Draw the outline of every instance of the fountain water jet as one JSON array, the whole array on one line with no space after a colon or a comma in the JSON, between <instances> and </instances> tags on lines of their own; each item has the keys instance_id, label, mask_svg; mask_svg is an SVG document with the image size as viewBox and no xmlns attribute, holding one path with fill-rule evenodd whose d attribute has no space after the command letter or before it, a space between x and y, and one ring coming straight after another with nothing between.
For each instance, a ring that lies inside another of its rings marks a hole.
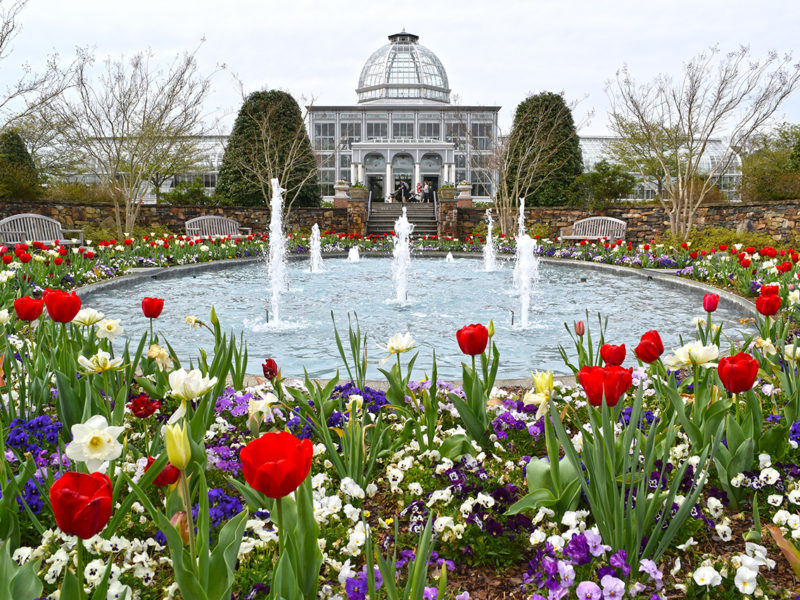
<instances>
[{"instance_id":1,"label":"fountain water jet","mask_svg":"<svg viewBox=\"0 0 800 600\"><path fill-rule=\"evenodd\" d=\"M526 234L517 239L517 252L515 270L515 288L520 300L520 328L526 328L529 324L529 311L532 291L538 282L539 268L539 260L535 253L536 242Z\"/></svg>"},{"instance_id":2,"label":"fountain water jet","mask_svg":"<svg viewBox=\"0 0 800 600\"><path fill-rule=\"evenodd\" d=\"M347 262L359 262L360 260L359 248L354 246L349 249L348 253Z\"/></svg>"},{"instance_id":3,"label":"fountain water jet","mask_svg":"<svg viewBox=\"0 0 800 600\"><path fill-rule=\"evenodd\" d=\"M271 296L271 321L276 324L280 323L280 295L286 288L287 283L286 272L286 240L283 232L282 213L282 206L283 200L282 195L285 190L281 188L278 179L272 179L271 183L273 192L270 207L271 214L269 232L269 252L268 275L270 280Z\"/></svg>"},{"instance_id":4,"label":"fountain water jet","mask_svg":"<svg viewBox=\"0 0 800 600\"><path fill-rule=\"evenodd\" d=\"M310 240L310 272L314 273L324 271L323 260L321 254L321 247L320 230L318 225L316 222L312 228L312 232Z\"/></svg>"},{"instance_id":5,"label":"fountain water jet","mask_svg":"<svg viewBox=\"0 0 800 600\"><path fill-rule=\"evenodd\" d=\"M520 274L519 270L520 260L520 241L522 237L526 235L525 220L525 198L521 196L520 200L518 223L518 229L515 240L516 245L515 260L515 264L513 274L513 280L515 289L519 289L519 284Z\"/></svg>"},{"instance_id":6,"label":"fountain water jet","mask_svg":"<svg viewBox=\"0 0 800 600\"><path fill-rule=\"evenodd\" d=\"M395 235L393 239L394 245L393 254L392 273L395 290L395 300L400 303L406 303L408 294L408 276L410 265L410 252L409 239L414 226L407 220L406 207L403 207L402 214L397 220L394 227Z\"/></svg>"},{"instance_id":7,"label":"fountain water jet","mask_svg":"<svg viewBox=\"0 0 800 600\"><path fill-rule=\"evenodd\" d=\"M445 261L449 263L454 262L454 260L453 256L451 252L448 252L445 258Z\"/></svg>"},{"instance_id":8,"label":"fountain water jet","mask_svg":"<svg viewBox=\"0 0 800 600\"><path fill-rule=\"evenodd\" d=\"M486 241L483 249L484 265L484 270L488 272L496 271L496 252L493 239L493 221L491 208L486 210L487 224L487 230Z\"/></svg>"}]
</instances>

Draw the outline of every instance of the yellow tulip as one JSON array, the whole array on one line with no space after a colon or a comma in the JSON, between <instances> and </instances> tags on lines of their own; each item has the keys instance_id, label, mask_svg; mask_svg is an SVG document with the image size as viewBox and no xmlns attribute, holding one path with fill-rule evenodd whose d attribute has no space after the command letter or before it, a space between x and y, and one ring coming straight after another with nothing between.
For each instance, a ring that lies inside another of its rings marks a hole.
<instances>
[{"instance_id":1,"label":"yellow tulip","mask_svg":"<svg viewBox=\"0 0 800 600\"><path fill-rule=\"evenodd\" d=\"M552 394L553 388L553 375L552 371L542 372L537 372L532 375L536 392L544 395L548 397Z\"/></svg>"},{"instance_id":2,"label":"yellow tulip","mask_svg":"<svg viewBox=\"0 0 800 600\"><path fill-rule=\"evenodd\" d=\"M169 461L173 466L182 471L186 468L191 458L191 448L189 443L188 430L184 421L181 425L174 424L166 425L165 429L166 447Z\"/></svg>"}]
</instances>

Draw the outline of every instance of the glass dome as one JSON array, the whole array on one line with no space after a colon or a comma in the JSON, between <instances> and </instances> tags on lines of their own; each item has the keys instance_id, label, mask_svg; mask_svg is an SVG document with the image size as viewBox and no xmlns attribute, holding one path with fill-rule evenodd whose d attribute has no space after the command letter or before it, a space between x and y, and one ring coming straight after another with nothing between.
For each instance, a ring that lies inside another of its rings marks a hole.
<instances>
[{"instance_id":1,"label":"glass dome","mask_svg":"<svg viewBox=\"0 0 800 600\"><path fill-rule=\"evenodd\" d=\"M434 53L417 43L419 36L403 32L389 36L390 43L375 51L366 62L361 72L357 89L359 103L380 100L389 100L420 99L446 103L450 102L447 76L443 65Z\"/></svg>"}]
</instances>

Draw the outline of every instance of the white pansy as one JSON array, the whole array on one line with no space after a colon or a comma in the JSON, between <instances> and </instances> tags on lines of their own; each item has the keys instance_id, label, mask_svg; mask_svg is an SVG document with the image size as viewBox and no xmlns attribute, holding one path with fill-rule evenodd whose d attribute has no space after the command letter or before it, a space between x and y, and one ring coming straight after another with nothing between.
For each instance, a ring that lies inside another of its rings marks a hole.
<instances>
[{"instance_id":1,"label":"white pansy","mask_svg":"<svg viewBox=\"0 0 800 600\"><path fill-rule=\"evenodd\" d=\"M92 308L87 307L80 310L74 318L72 322L81 326L85 326L87 327L99 322L104 319L104 314Z\"/></svg>"},{"instance_id":2,"label":"white pansy","mask_svg":"<svg viewBox=\"0 0 800 600\"><path fill-rule=\"evenodd\" d=\"M102 350L100 350L90 358L87 358L82 355L78 356L78 363L84 368L87 373L102 373L106 371L120 369L122 364L122 358L117 358L111 359L110 353Z\"/></svg>"},{"instance_id":3,"label":"white pansy","mask_svg":"<svg viewBox=\"0 0 800 600\"><path fill-rule=\"evenodd\" d=\"M340 491L350 498L365 499L365 492L351 477L345 477L341 482L340 487Z\"/></svg>"},{"instance_id":4,"label":"white pansy","mask_svg":"<svg viewBox=\"0 0 800 600\"><path fill-rule=\"evenodd\" d=\"M218 381L217 377L207 378L198 368L187 372L185 369L181 368L174 371L169 375L170 393L173 397L186 401L194 400L209 391Z\"/></svg>"},{"instance_id":5,"label":"white pansy","mask_svg":"<svg viewBox=\"0 0 800 600\"><path fill-rule=\"evenodd\" d=\"M771 455L764 453L758 455L759 461L759 468L764 469L771 466L772 462L771 461Z\"/></svg>"},{"instance_id":6,"label":"white pansy","mask_svg":"<svg viewBox=\"0 0 800 600\"><path fill-rule=\"evenodd\" d=\"M105 339L112 341L118 336L124 333L124 329L121 327L119 319L110 319L106 318L97 323L97 332L96 334L98 338Z\"/></svg>"},{"instance_id":7,"label":"white pansy","mask_svg":"<svg viewBox=\"0 0 800 600\"><path fill-rule=\"evenodd\" d=\"M423 494L423 489L420 483L416 482L413 482L408 485L408 491L413 494L419 496Z\"/></svg>"},{"instance_id":8,"label":"white pansy","mask_svg":"<svg viewBox=\"0 0 800 600\"><path fill-rule=\"evenodd\" d=\"M119 458L122 452L122 445L117 441L117 437L122 433L125 427L109 426L105 418L99 414L89 418L86 423L73 425L71 429L73 440L66 446L66 455L72 460L85 463L89 472L97 472L109 461Z\"/></svg>"},{"instance_id":9,"label":"white pansy","mask_svg":"<svg viewBox=\"0 0 800 600\"><path fill-rule=\"evenodd\" d=\"M768 504L777 507L781 506L783 502L783 496L776 494L770 494L767 499Z\"/></svg>"},{"instance_id":10,"label":"white pansy","mask_svg":"<svg viewBox=\"0 0 800 600\"><path fill-rule=\"evenodd\" d=\"M800 489L795 489L791 491L790 491L788 495L788 500L793 504L800 504Z\"/></svg>"},{"instance_id":11,"label":"white pansy","mask_svg":"<svg viewBox=\"0 0 800 600\"><path fill-rule=\"evenodd\" d=\"M719 572L711 566L702 566L695 570L692 577L696 584L700 586L713 587L717 586L722 582L722 578Z\"/></svg>"},{"instance_id":12,"label":"white pansy","mask_svg":"<svg viewBox=\"0 0 800 600\"><path fill-rule=\"evenodd\" d=\"M724 541L730 541L732 538L732 530L725 522L716 524L715 529L718 536Z\"/></svg>"},{"instance_id":13,"label":"white pansy","mask_svg":"<svg viewBox=\"0 0 800 600\"><path fill-rule=\"evenodd\" d=\"M762 469L759 475L759 480L762 484L767 485L773 485L780 479L780 475L778 471L773 468L769 467L770 468Z\"/></svg>"},{"instance_id":14,"label":"white pansy","mask_svg":"<svg viewBox=\"0 0 800 600\"><path fill-rule=\"evenodd\" d=\"M791 515L788 511L782 509L775 512L772 519L775 524L779 526L784 526Z\"/></svg>"},{"instance_id":15,"label":"white pansy","mask_svg":"<svg viewBox=\"0 0 800 600\"><path fill-rule=\"evenodd\" d=\"M737 589L742 593L747 595L751 595L755 592L757 585L756 577L758 573L745 566L741 566L737 569L734 581Z\"/></svg>"},{"instance_id":16,"label":"white pansy","mask_svg":"<svg viewBox=\"0 0 800 600\"><path fill-rule=\"evenodd\" d=\"M537 529L531 534L530 539L530 544L535 545L539 544L543 542L547 539L546 533L540 529Z\"/></svg>"}]
</instances>

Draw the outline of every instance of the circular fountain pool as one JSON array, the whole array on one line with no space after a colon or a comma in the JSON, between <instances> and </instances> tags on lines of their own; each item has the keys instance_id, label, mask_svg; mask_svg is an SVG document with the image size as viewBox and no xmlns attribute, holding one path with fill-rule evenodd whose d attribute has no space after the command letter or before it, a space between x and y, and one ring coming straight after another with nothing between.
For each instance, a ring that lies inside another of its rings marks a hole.
<instances>
[{"instance_id":1,"label":"circular fountain pool","mask_svg":"<svg viewBox=\"0 0 800 600\"><path fill-rule=\"evenodd\" d=\"M499 259L496 272L484 272L482 261L463 258L448 262L440 258L414 258L409 270L408 302L396 302L390 259L366 258L354 263L341 259L325 259L323 272L309 273L308 261L293 261L288 264L289 291L281 296L281 323L265 322L269 293L265 264L261 261L227 265L223 268L159 280L136 281L116 289L84 293L84 305L103 311L107 317L121 319L126 334L136 341L149 326L139 307L142 296L166 298L163 314L155 323L158 334L169 341L184 363L197 356L199 346L209 350L214 346L208 330L191 330L184 317L191 314L206 322L213 304L225 329L244 333L249 349L249 373L260 373L264 358L275 358L285 376L302 376L304 366L312 377L331 377L337 369L346 374L335 343L331 312L335 314L337 326L347 349L347 312L356 312L368 340L369 378L380 378L378 362L386 354L377 347L395 333L410 331L420 347L414 373L430 372L434 347L440 379L460 379L462 356L456 342L455 331L466 324L494 320L501 361L498 378L527 377L532 369L548 369L561 374L569 373L558 352L561 343L572 357L574 352L563 323L584 319L588 308L593 331L597 328L596 312L609 317L606 342L627 345L629 365L635 364L632 352L643 332L654 328L661 333L667 351L694 337L691 318L702 315L702 292L681 289L641 277L622 277L609 272L560 264L542 263L531 297L529 326L519 327L519 300L513 289L513 262ZM729 335L737 329L741 311L721 305L713 318L723 322Z\"/></svg>"}]
</instances>

